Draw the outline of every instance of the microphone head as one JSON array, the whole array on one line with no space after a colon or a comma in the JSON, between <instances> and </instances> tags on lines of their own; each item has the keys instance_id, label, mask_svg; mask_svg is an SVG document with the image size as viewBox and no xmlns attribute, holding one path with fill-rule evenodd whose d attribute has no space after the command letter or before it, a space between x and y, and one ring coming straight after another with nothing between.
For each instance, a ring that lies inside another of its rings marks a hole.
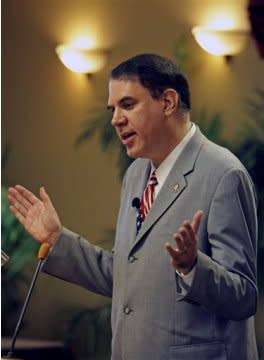
<instances>
[{"instance_id":1,"label":"microphone head","mask_svg":"<svg viewBox=\"0 0 264 360\"><path fill-rule=\"evenodd\" d=\"M8 261L9 260L9 256L1 249L1 266L5 265Z\"/></svg>"},{"instance_id":2,"label":"microphone head","mask_svg":"<svg viewBox=\"0 0 264 360\"><path fill-rule=\"evenodd\" d=\"M136 198L133 198L132 203L132 207L134 207L138 209L140 208L140 199L138 197L134 197Z\"/></svg>"}]
</instances>

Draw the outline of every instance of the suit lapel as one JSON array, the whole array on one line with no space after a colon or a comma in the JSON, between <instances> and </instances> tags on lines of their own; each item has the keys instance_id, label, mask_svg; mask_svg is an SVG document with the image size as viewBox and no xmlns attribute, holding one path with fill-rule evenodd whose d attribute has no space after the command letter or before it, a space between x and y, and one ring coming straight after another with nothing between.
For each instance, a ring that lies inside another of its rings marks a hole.
<instances>
[{"instance_id":1,"label":"suit lapel","mask_svg":"<svg viewBox=\"0 0 264 360\"><path fill-rule=\"evenodd\" d=\"M186 175L190 173L194 170L196 160L205 137L201 133L197 125L195 133L173 166L159 193L148 214L135 240L131 245L131 252L146 233L158 220L166 211L171 204L177 199L188 186ZM142 179L134 194L141 199L149 172L149 167L147 172L146 170L144 179Z\"/></svg>"}]
</instances>

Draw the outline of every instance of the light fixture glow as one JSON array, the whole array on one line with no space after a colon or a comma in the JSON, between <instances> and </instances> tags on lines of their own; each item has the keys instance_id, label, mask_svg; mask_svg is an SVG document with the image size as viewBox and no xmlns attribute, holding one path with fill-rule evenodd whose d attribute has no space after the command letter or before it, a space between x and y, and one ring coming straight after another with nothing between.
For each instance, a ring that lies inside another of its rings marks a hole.
<instances>
[{"instance_id":1,"label":"light fixture glow","mask_svg":"<svg viewBox=\"0 0 264 360\"><path fill-rule=\"evenodd\" d=\"M105 64L107 59L106 52L102 50L89 49L79 48L73 46L67 45L60 45L56 47L56 52L63 64L69 69L74 72L91 74L97 72L102 69Z\"/></svg>"},{"instance_id":2,"label":"light fixture glow","mask_svg":"<svg viewBox=\"0 0 264 360\"><path fill-rule=\"evenodd\" d=\"M201 27L195 27L191 30L198 44L206 51L211 54L218 56L233 56L241 52L244 48L246 44L248 37L248 31L244 30L228 29L213 29Z\"/></svg>"}]
</instances>

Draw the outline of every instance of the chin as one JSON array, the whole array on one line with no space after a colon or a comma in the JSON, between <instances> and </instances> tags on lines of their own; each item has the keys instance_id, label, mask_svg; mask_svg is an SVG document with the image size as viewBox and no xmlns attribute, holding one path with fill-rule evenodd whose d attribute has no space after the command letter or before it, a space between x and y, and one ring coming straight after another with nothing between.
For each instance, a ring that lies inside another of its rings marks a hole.
<instances>
[{"instance_id":1,"label":"chin","mask_svg":"<svg viewBox=\"0 0 264 360\"><path fill-rule=\"evenodd\" d=\"M140 152L132 149L127 149L126 148L127 154L130 158L135 159L141 157L143 157Z\"/></svg>"}]
</instances>

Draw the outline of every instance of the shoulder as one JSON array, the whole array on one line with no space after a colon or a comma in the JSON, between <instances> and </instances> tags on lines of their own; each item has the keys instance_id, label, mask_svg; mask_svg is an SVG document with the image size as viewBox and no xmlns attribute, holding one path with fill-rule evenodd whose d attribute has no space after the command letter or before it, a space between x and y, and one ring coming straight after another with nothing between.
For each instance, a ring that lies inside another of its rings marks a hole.
<instances>
[{"instance_id":1,"label":"shoulder","mask_svg":"<svg viewBox=\"0 0 264 360\"><path fill-rule=\"evenodd\" d=\"M216 173L225 173L233 170L234 171L242 172L247 174L247 170L241 162L236 156L235 154L231 152L228 148L223 147L209 140L205 136L205 139L202 146L201 145L201 150L197 159L197 164L202 168L207 168Z\"/></svg>"},{"instance_id":2,"label":"shoulder","mask_svg":"<svg viewBox=\"0 0 264 360\"><path fill-rule=\"evenodd\" d=\"M242 181L247 181L252 187L253 183L252 180L248 172L237 156L228 149L217 144L211 141L202 134L198 127L197 140L200 145L195 162L194 169L195 167L196 174L200 174L205 181L206 177L208 179L216 184L220 182L225 176Z\"/></svg>"}]
</instances>

